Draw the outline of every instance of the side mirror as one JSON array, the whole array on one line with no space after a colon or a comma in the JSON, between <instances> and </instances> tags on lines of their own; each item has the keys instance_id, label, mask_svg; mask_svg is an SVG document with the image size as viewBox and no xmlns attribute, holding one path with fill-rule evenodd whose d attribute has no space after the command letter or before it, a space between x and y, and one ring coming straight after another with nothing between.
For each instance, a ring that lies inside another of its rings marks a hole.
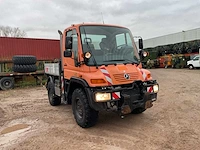
<instances>
[{"instance_id":1,"label":"side mirror","mask_svg":"<svg viewBox=\"0 0 200 150\"><path fill-rule=\"evenodd\" d=\"M73 40L72 42L72 37L66 37L65 45L65 49L72 49L72 44Z\"/></svg>"},{"instance_id":2,"label":"side mirror","mask_svg":"<svg viewBox=\"0 0 200 150\"><path fill-rule=\"evenodd\" d=\"M139 49L143 49L143 40L141 39L139 39Z\"/></svg>"},{"instance_id":3,"label":"side mirror","mask_svg":"<svg viewBox=\"0 0 200 150\"><path fill-rule=\"evenodd\" d=\"M65 50L64 53L64 57L71 57L72 55L72 51L70 50Z\"/></svg>"}]
</instances>

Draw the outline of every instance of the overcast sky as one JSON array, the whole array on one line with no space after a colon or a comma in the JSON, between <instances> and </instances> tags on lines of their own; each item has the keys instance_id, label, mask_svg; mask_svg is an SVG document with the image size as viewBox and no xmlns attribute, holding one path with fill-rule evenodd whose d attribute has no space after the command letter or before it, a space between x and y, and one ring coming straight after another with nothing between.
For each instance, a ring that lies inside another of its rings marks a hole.
<instances>
[{"instance_id":1,"label":"overcast sky","mask_svg":"<svg viewBox=\"0 0 200 150\"><path fill-rule=\"evenodd\" d=\"M58 39L59 37L57 31L59 29L63 31L68 25L85 22L102 23L102 17L101 12L102 12L105 23L122 25L128 27L135 36L141 36L145 39L182 31L200 27L200 0L0 0L0 25L6 26L17 27L25 31L29 37Z\"/></svg>"}]
</instances>

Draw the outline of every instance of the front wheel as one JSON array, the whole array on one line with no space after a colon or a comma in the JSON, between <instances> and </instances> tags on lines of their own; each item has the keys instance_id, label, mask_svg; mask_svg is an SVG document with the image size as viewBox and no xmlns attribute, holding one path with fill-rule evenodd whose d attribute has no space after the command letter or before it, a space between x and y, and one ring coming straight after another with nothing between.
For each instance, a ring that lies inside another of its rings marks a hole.
<instances>
[{"instance_id":1,"label":"front wheel","mask_svg":"<svg viewBox=\"0 0 200 150\"><path fill-rule=\"evenodd\" d=\"M140 107L142 108L137 108L132 111L132 114L138 114L142 113L147 109Z\"/></svg>"},{"instance_id":2,"label":"front wheel","mask_svg":"<svg viewBox=\"0 0 200 150\"><path fill-rule=\"evenodd\" d=\"M189 65L189 69L194 69L193 65Z\"/></svg>"},{"instance_id":3,"label":"front wheel","mask_svg":"<svg viewBox=\"0 0 200 150\"><path fill-rule=\"evenodd\" d=\"M83 128L87 128L95 125L98 119L98 111L96 111L89 106L89 103L86 96L85 92L80 88L76 89L75 89L72 95L72 107L74 116L77 123L77 124Z\"/></svg>"}]
</instances>

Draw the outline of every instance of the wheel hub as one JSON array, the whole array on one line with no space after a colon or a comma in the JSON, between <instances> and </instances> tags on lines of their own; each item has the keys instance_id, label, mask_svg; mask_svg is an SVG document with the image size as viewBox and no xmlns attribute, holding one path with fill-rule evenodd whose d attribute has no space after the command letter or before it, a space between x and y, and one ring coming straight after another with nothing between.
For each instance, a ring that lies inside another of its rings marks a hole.
<instances>
[{"instance_id":1,"label":"wheel hub","mask_svg":"<svg viewBox=\"0 0 200 150\"><path fill-rule=\"evenodd\" d=\"M2 84L6 87L8 87L10 84L10 82L8 81L6 81Z\"/></svg>"}]
</instances>

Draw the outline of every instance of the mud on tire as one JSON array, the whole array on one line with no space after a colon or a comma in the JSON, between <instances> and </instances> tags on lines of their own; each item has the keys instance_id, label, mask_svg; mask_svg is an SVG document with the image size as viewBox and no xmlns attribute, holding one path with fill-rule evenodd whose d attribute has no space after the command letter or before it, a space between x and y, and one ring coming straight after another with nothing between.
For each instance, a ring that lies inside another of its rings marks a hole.
<instances>
[{"instance_id":1,"label":"mud on tire","mask_svg":"<svg viewBox=\"0 0 200 150\"><path fill-rule=\"evenodd\" d=\"M89 105L89 103L86 96L85 92L80 88L76 89L75 89L72 95L72 107L74 116L77 123L77 124L83 128L86 128L91 127L95 125L98 119L98 111L93 110Z\"/></svg>"},{"instance_id":2,"label":"mud on tire","mask_svg":"<svg viewBox=\"0 0 200 150\"><path fill-rule=\"evenodd\" d=\"M36 64L37 59L36 58L35 56L29 55L17 55L13 56L12 60L15 65L32 65Z\"/></svg>"}]
</instances>

